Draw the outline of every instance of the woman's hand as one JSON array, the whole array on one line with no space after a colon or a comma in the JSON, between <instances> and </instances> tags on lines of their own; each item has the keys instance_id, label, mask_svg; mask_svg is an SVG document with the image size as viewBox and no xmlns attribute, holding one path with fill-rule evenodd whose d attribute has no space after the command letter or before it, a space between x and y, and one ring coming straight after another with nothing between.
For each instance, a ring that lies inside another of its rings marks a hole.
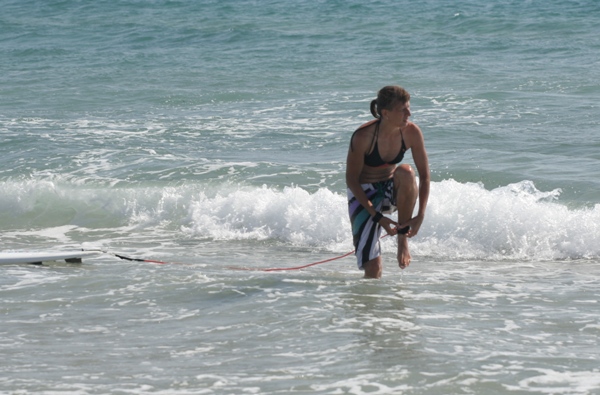
<instances>
[{"instance_id":1,"label":"woman's hand","mask_svg":"<svg viewBox=\"0 0 600 395\"><path fill-rule=\"evenodd\" d=\"M380 220L379 223L386 231L388 235L393 236L397 234L398 230L397 222L396 222L391 219L387 217L383 216Z\"/></svg>"},{"instance_id":2,"label":"woman's hand","mask_svg":"<svg viewBox=\"0 0 600 395\"><path fill-rule=\"evenodd\" d=\"M420 228L425 217L418 215L409 220L397 226L398 229L401 229L408 226L411 227L406 235L410 238L417 235Z\"/></svg>"}]
</instances>

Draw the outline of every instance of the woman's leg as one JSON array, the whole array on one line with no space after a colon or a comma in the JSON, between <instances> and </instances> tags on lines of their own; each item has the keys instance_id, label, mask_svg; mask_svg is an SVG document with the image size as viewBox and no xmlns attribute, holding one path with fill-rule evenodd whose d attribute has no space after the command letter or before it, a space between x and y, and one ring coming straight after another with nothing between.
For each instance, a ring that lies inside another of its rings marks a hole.
<instances>
[{"instance_id":1,"label":"woman's leg","mask_svg":"<svg viewBox=\"0 0 600 395\"><path fill-rule=\"evenodd\" d=\"M363 264L364 272L364 277L367 278L379 279L382 275L382 265L381 258L380 256Z\"/></svg>"},{"instance_id":2,"label":"woman's leg","mask_svg":"<svg viewBox=\"0 0 600 395\"><path fill-rule=\"evenodd\" d=\"M407 164L403 164L396 168L394 175L395 200L398 213L398 224L401 224L411 219L418 195L418 190L415 173L411 166ZM410 264L411 258L409 249L407 235L398 233L398 252L397 257L399 266L402 270Z\"/></svg>"}]
</instances>

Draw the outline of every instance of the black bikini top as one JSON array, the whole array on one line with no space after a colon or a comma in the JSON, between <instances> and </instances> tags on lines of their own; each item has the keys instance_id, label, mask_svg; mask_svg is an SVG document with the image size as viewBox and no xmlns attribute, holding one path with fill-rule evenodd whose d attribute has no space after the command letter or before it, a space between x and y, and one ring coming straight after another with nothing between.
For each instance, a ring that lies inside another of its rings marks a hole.
<instances>
[{"instance_id":1,"label":"black bikini top","mask_svg":"<svg viewBox=\"0 0 600 395\"><path fill-rule=\"evenodd\" d=\"M403 158L406 151L405 141L402 138L402 145L400 151L396 157L389 162L385 162L381 157L378 150L378 136L379 126L380 122L377 123L373 139L374 141L374 145L372 150L369 154L365 155L364 160L365 165L372 167L379 167L387 165L393 165L401 162Z\"/></svg>"}]
</instances>

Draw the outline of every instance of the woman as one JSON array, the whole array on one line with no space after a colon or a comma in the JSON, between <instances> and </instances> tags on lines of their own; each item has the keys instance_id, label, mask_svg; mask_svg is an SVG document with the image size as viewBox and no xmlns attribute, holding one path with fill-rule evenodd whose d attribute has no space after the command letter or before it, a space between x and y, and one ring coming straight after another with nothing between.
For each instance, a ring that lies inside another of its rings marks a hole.
<instances>
[{"instance_id":1,"label":"woman","mask_svg":"<svg viewBox=\"0 0 600 395\"><path fill-rule=\"evenodd\" d=\"M398 248L397 257L400 269L404 269L409 265L411 258L408 246L408 239L417 235L424 218L429 195L430 175L427 155L422 133L418 126L410 121L410 94L404 89L398 86L386 86L379 91L377 98L371 102L371 112L376 119L361 126L354 133L351 139L347 160L346 179L348 190L348 200L355 250L359 269L364 270L366 278L380 278L382 273L381 253L379 241L382 227L390 235L398 235ZM413 159L417 169L419 178L419 186L417 187L415 172L409 164L398 165L407 150L411 150ZM398 222L386 217L382 213L389 213L398 210ZM416 216L411 217L418 197L419 208Z\"/></svg>"}]
</instances>

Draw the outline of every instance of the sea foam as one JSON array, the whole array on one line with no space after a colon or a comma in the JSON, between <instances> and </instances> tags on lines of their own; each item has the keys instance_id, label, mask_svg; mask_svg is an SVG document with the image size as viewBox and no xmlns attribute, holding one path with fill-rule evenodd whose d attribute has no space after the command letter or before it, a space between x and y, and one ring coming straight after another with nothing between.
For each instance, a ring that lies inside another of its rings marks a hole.
<instances>
[{"instance_id":1,"label":"sea foam","mask_svg":"<svg viewBox=\"0 0 600 395\"><path fill-rule=\"evenodd\" d=\"M207 185L190 184L166 187L94 187L56 182L30 180L23 182L8 182L1 185L0 203L2 229L12 231L70 226L91 229L125 229L129 232L168 232L192 239L198 238L231 241L261 241L270 240L297 247L316 248L338 253L353 249L345 193L322 188L312 192L296 185L277 189L268 186L256 187L229 184ZM411 240L413 255L436 259L521 260L591 259L600 257L600 248L597 242L600 231L600 206L571 208L560 202L560 190L539 191L531 181L525 181L488 190L480 183L461 183L451 179L432 183L426 218L417 236ZM382 240L384 252L393 254L396 241L390 237Z\"/></svg>"}]
</instances>

